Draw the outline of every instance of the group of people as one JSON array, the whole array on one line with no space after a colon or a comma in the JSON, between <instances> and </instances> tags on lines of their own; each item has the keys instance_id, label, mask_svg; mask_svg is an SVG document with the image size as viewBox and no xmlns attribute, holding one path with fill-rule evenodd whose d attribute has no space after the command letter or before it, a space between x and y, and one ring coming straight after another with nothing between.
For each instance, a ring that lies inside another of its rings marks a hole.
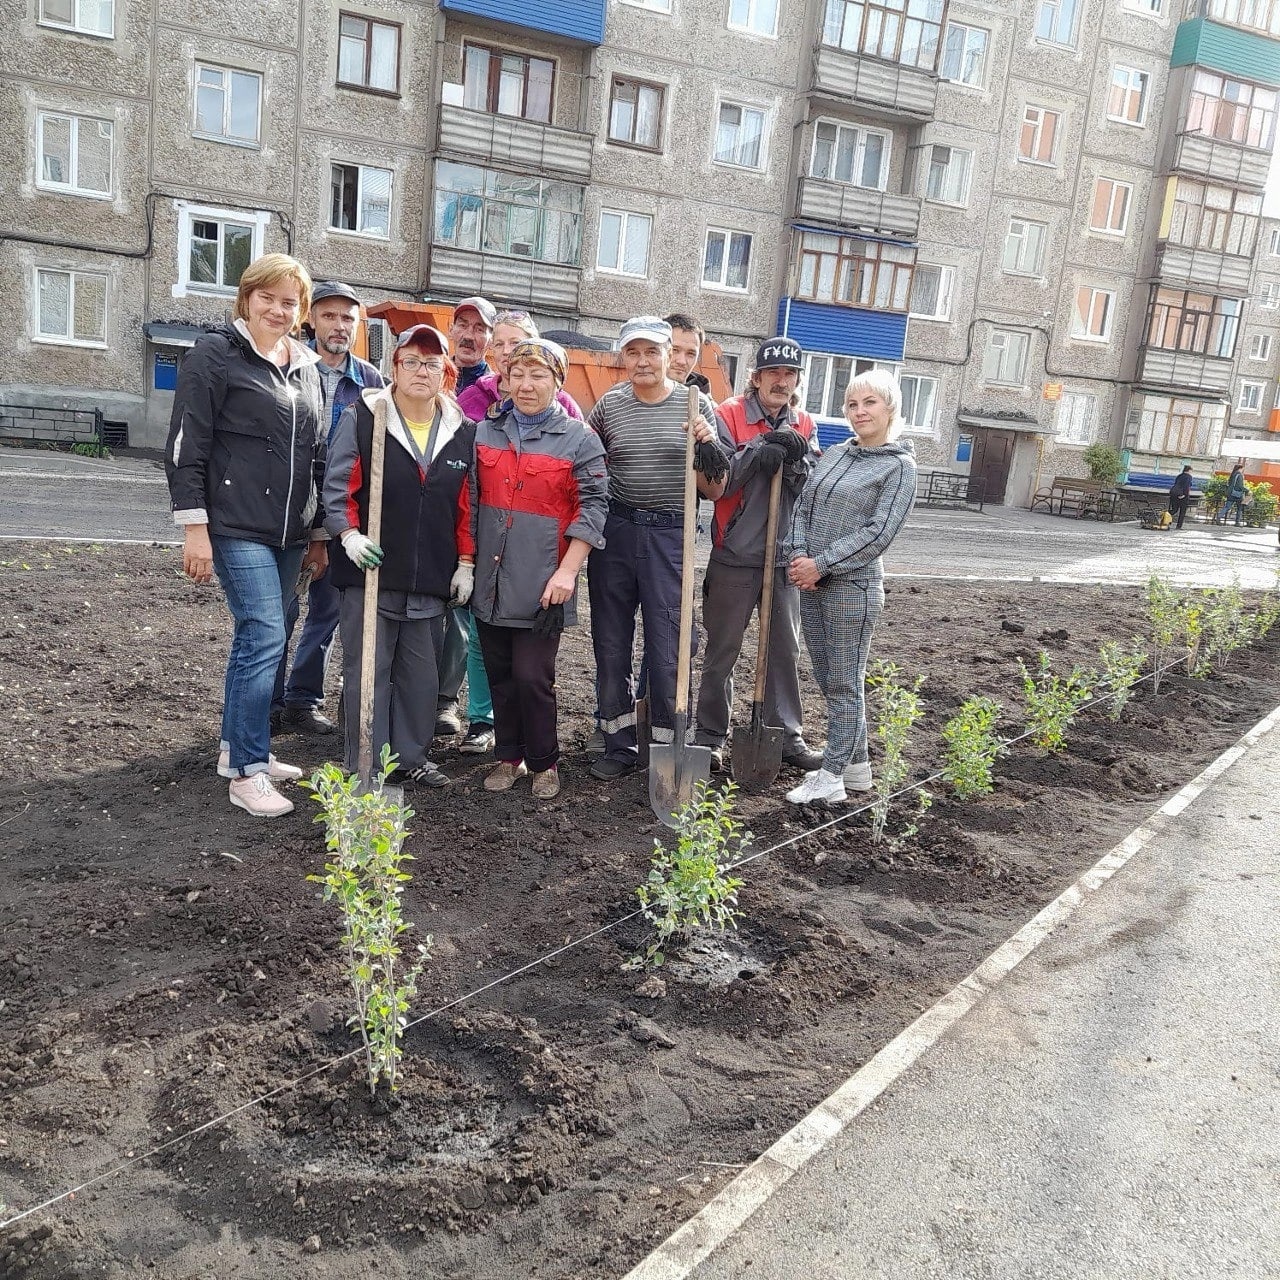
<instances>
[{"instance_id":1,"label":"group of people","mask_svg":"<svg viewBox=\"0 0 1280 1280\"><path fill-rule=\"evenodd\" d=\"M915 495L911 447L899 443L901 394L895 378L881 370L854 376L843 403L853 437L820 453L812 418L797 406L804 352L786 335L760 344L746 391L716 406L697 367L704 333L689 315L632 317L617 340L626 376L584 414L565 389L569 357L522 311L500 311L480 296L456 304L448 334L419 323L397 336L389 379L351 353L361 300L340 282L315 284L298 261L277 253L255 260L241 278L230 324L211 330L191 349L180 370L166 457L174 517L184 529L184 570L195 582L221 581L235 625L225 680L218 772L229 779L230 802L256 816L281 816L293 806L275 784L302 774L270 752L273 731L335 732L324 710L325 669L335 634L342 637L346 767L356 768L360 742L359 690L367 587L376 568L373 754L389 743L404 781L434 788L450 782L431 754L443 735L465 752L495 755L483 787L505 792L529 774L533 796L549 800L561 791L555 667L563 628L577 624L580 577L585 566L595 664L597 779L618 779L639 768L636 697L647 699L653 742L673 740L688 432L698 493L713 503L712 548L701 594L705 647L693 735L722 770L733 701L732 675L768 572L774 576L764 720L785 732L784 763L805 773L786 798L795 803L837 803L871 784L863 685L871 636L884 603L881 556L906 519ZM801 633L828 709L824 751L805 741L798 666ZM285 658L303 593L309 602L291 671ZM781 474L776 539L766 546L771 489ZM382 501L371 511L369 489L378 462ZM307 321L315 336L308 344L296 336ZM636 670L636 616L644 637ZM466 678L466 724L459 703Z\"/></svg>"}]
</instances>

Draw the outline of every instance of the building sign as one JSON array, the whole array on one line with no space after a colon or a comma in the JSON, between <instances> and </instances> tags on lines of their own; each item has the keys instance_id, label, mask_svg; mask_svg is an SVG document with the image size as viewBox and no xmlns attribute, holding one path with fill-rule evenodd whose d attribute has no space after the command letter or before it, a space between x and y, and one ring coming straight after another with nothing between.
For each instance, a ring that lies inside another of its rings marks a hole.
<instances>
[{"instance_id":1,"label":"building sign","mask_svg":"<svg viewBox=\"0 0 1280 1280\"><path fill-rule=\"evenodd\" d=\"M154 358L154 370L153 381L154 389L159 390L172 391L176 390L178 359L177 354L165 352L156 352Z\"/></svg>"},{"instance_id":2,"label":"building sign","mask_svg":"<svg viewBox=\"0 0 1280 1280\"><path fill-rule=\"evenodd\" d=\"M956 463L967 463L971 460L973 441L973 434L963 432L959 434L955 458Z\"/></svg>"},{"instance_id":3,"label":"building sign","mask_svg":"<svg viewBox=\"0 0 1280 1280\"><path fill-rule=\"evenodd\" d=\"M1051 382L1043 385L1042 398L1045 401L1055 402L1060 400L1063 388L1061 383L1055 382Z\"/></svg>"}]
</instances>

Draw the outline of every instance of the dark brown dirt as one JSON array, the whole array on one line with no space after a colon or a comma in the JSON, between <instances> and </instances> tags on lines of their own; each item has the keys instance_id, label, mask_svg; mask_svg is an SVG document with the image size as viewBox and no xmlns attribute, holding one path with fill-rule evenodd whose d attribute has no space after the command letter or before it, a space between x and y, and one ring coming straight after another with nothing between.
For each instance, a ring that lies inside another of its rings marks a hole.
<instances>
[{"instance_id":1,"label":"dark brown dirt","mask_svg":"<svg viewBox=\"0 0 1280 1280\"><path fill-rule=\"evenodd\" d=\"M802 837L745 867L740 931L702 941L661 973L666 993L647 997L621 963L645 938L634 919L468 999L468 993L632 911L657 827L642 777L609 786L589 780L579 747L589 727L591 672L586 632L567 637L561 659L565 792L550 805L479 789L487 763L447 752L448 792L416 793L406 914L435 944L413 1014L447 1008L407 1033L403 1089L395 1105L371 1104L356 1060L324 1068L350 1050L336 916L305 879L324 859L314 806L301 795L290 819L257 825L228 804L213 765L228 620L216 590L195 590L178 575L175 551L7 543L0 555L0 691L7 739L0 819L0 1200L18 1211L130 1159L129 1170L0 1235L0 1276L523 1277L617 1277L768 1144L1280 698L1274 638L1207 682L1168 677L1158 699L1141 693L1118 726L1088 711L1063 755L1046 759L1023 745L1000 764L997 793L972 805L938 799L913 836L873 848L864 816L806 835L830 815L789 810L778 788L741 806L760 849ZM936 768L939 725L970 692L1001 697L1017 730L1017 656L1034 661L1040 634L1065 629L1069 638L1043 642L1059 666L1091 662L1101 641L1140 630L1141 602L1131 589L894 583L876 651L926 678L927 715L912 751L922 777ZM323 760L325 744L295 737L278 742L279 755L309 767ZM231 1111L234 1116L145 1160L151 1150ZM821 706L810 683L812 738L822 738Z\"/></svg>"}]
</instances>

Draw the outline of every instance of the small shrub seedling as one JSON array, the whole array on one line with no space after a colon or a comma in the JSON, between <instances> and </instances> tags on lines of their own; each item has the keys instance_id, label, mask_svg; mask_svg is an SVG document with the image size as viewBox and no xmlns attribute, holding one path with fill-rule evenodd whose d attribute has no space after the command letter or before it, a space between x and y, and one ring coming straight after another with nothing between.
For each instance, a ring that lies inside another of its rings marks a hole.
<instances>
[{"instance_id":1,"label":"small shrub seedling","mask_svg":"<svg viewBox=\"0 0 1280 1280\"><path fill-rule=\"evenodd\" d=\"M996 724L1002 708L999 702L987 697L975 695L965 700L955 715L944 724L941 734L944 745L944 761L943 778L959 800L968 800L993 791L993 767L996 759L1006 751L1005 743L996 732Z\"/></svg>"},{"instance_id":2,"label":"small shrub seedling","mask_svg":"<svg viewBox=\"0 0 1280 1280\"><path fill-rule=\"evenodd\" d=\"M737 859L753 838L733 815L737 785L730 783L719 790L699 781L693 795L676 816L676 849L670 852L657 837L648 880L635 890L645 914L658 934L644 952L630 958L625 967L631 969L663 965L670 939L687 940L699 926L722 932L728 927L736 927L737 893L744 882L725 873L725 868Z\"/></svg>"},{"instance_id":3,"label":"small shrub seedling","mask_svg":"<svg viewBox=\"0 0 1280 1280\"><path fill-rule=\"evenodd\" d=\"M1238 577L1234 575L1232 581L1226 588L1208 590L1202 593L1205 601L1204 624L1204 664L1219 672L1225 669L1233 653L1249 644L1254 634L1256 617L1245 612L1245 604Z\"/></svg>"},{"instance_id":4,"label":"small shrub seedling","mask_svg":"<svg viewBox=\"0 0 1280 1280\"><path fill-rule=\"evenodd\" d=\"M1182 629L1179 595L1167 581L1154 574L1149 577L1145 591L1150 632L1150 656L1152 664L1152 692L1157 695L1165 669L1169 666Z\"/></svg>"},{"instance_id":5,"label":"small shrub seedling","mask_svg":"<svg viewBox=\"0 0 1280 1280\"><path fill-rule=\"evenodd\" d=\"M391 799L383 790L396 759L384 745L376 787L370 792L361 794L359 776L349 775L333 762L323 765L306 785L322 808L315 821L325 823L327 846L333 856L321 874L306 877L322 886L325 901L337 899L343 914L347 973L355 998L355 1012L347 1021L361 1033L371 1095L384 1078L393 1093L397 1087L397 1070L402 1053L400 1043L412 999L431 944L429 934L416 948L416 960L399 971L402 937L414 927L403 919L401 908L402 889L411 878L403 866L413 858L402 849L413 811Z\"/></svg>"},{"instance_id":6,"label":"small shrub seedling","mask_svg":"<svg viewBox=\"0 0 1280 1280\"><path fill-rule=\"evenodd\" d=\"M911 729L924 711L918 693L925 679L920 675L909 685L903 683L901 670L892 662L877 659L870 667L866 682L873 695L875 710L875 733L881 747L882 758L873 780L877 797L871 809L873 843L879 843L884 836L892 798L909 776L910 768L906 755ZM932 799L927 792L920 791L919 809L927 808ZM914 826L903 834L914 834Z\"/></svg>"},{"instance_id":7,"label":"small shrub seedling","mask_svg":"<svg viewBox=\"0 0 1280 1280\"><path fill-rule=\"evenodd\" d=\"M1266 590L1259 601L1257 611L1251 616L1253 636L1259 640L1264 639L1280 617L1280 569L1276 569L1276 583Z\"/></svg>"},{"instance_id":8,"label":"small shrub seedling","mask_svg":"<svg viewBox=\"0 0 1280 1280\"><path fill-rule=\"evenodd\" d=\"M1118 722L1148 657L1139 639L1135 637L1126 645L1118 641L1107 641L1102 644L1099 651L1101 666L1099 674L1099 687L1107 693L1107 718Z\"/></svg>"},{"instance_id":9,"label":"small shrub seedling","mask_svg":"<svg viewBox=\"0 0 1280 1280\"><path fill-rule=\"evenodd\" d=\"M1019 658L1027 716L1027 728L1034 745L1048 752L1061 751L1066 745L1066 733L1080 707L1089 699L1094 678L1092 673L1075 667L1065 679L1053 672L1047 652L1041 650L1039 656L1039 667L1034 675Z\"/></svg>"},{"instance_id":10,"label":"small shrub seedling","mask_svg":"<svg viewBox=\"0 0 1280 1280\"><path fill-rule=\"evenodd\" d=\"M1187 596L1181 600L1178 607L1180 633L1184 651L1184 664L1187 675L1197 679L1208 674L1208 662L1202 659L1201 650L1205 632L1205 603L1202 597Z\"/></svg>"}]
</instances>

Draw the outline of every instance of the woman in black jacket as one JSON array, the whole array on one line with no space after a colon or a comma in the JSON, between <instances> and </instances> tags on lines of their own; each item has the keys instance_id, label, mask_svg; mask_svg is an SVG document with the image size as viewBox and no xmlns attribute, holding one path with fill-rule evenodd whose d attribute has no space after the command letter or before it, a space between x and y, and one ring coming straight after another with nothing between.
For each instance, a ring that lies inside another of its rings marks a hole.
<instances>
[{"instance_id":1,"label":"woman in black jacket","mask_svg":"<svg viewBox=\"0 0 1280 1280\"><path fill-rule=\"evenodd\" d=\"M166 467L175 522L184 527L184 571L196 583L209 583L217 573L235 622L226 675L218 773L230 779L230 801L255 816L274 817L291 812L294 804L276 790L273 782L301 777L301 770L275 760L270 751L270 706L276 671L285 649L285 603L296 589L304 560L318 576L328 567L326 536L319 524L318 490L323 477L325 432L320 427L321 397L316 354L290 335L308 315L311 281L304 267L286 254L269 254L253 262L242 275L230 325L216 328L197 342L180 368L166 453Z\"/></svg>"}]
</instances>

